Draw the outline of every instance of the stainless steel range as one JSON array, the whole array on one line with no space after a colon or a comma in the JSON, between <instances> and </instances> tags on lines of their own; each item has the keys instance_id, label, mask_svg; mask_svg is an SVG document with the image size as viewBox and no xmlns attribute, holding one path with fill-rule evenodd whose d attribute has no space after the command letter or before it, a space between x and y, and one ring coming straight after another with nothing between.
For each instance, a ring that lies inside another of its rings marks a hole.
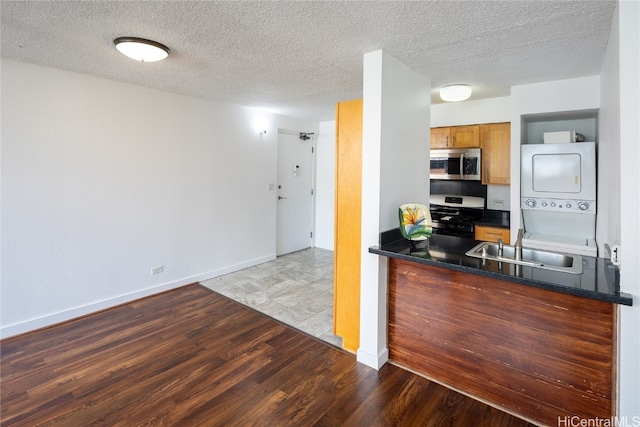
<instances>
[{"instance_id":1,"label":"stainless steel range","mask_svg":"<svg viewBox=\"0 0 640 427\"><path fill-rule=\"evenodd\" d=\"M469 238L474 238L474 222L483 219L485 199L481 197L438 194L432 194L430 197L430 211L432 219L433 233L450 235Z\"/></svg>"}]
</instances>

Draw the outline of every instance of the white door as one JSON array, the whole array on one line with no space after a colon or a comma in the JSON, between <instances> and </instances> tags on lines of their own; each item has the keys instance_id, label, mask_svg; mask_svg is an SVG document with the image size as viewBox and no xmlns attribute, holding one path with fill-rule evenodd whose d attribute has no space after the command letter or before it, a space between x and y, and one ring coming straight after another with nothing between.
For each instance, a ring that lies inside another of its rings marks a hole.
<instances>
[{"instance_id":1,"label":"white door","mask_svg":"<svg viewBox=\"0 0 640 427\"><path fill-rule=\"evenodd\" d=\"M300 139L300 133L284 131L279 131L278 137L277 206L277 228L276 255L280 255L311 247L312 243L313 197L313 146L314 138L310 135L307 140Z\"/></svg>"}]
</instances>

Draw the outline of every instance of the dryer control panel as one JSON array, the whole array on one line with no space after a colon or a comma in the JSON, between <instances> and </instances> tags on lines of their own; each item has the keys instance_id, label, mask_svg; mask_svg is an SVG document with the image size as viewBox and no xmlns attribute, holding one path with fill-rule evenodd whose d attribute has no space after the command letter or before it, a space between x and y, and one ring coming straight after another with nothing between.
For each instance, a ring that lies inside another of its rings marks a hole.
<instances>
[{"instance_id":1,"label":"dryer control panel","mask_svg":"<svg viewBox=\"0 0 640 427\"><path fill-rule=\"evenodd\" d=\"M523 197L521 200L521 209L560 212L567 212L591 214L596 214L596 200L577 200L555 199L528 197Z\"/></svg>"}]
</instances>

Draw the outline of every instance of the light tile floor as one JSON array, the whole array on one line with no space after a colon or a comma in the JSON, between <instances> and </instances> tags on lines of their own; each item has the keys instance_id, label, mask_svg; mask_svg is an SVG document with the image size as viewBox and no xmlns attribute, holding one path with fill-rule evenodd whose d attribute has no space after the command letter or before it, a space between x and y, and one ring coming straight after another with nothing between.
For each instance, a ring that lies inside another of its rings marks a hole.
<instances>
[{"instance_id":1,"label":"light tile floor","mask_svg":"<svg viewBox=\"0 0 640 427\"><path fill-rule=\"evenodd\" d=\"M333 324L333 251L317 248L310 248L281 256L273 261L201 282L206 287L302 331L342 348L342 339L332 334Z\"/></svg>"}]
</instances>

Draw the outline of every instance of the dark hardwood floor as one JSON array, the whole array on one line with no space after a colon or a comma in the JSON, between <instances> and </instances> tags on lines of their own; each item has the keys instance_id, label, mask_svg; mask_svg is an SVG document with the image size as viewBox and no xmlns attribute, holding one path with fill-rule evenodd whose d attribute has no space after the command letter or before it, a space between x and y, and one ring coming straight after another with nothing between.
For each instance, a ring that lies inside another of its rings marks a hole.
<instances>
[{"instance_id":1,"label":"dark hardwood floor","mask_svg":"<svg viewBox=\"0 0 640 427\"><path fill-rule=\"evenodd\" d=\"M1 426L8 426L305 426L526 426L530 424L392 365L386 365L378 371L357 363L353 355L306 335L198 285L194 284L133 302L56 326L1 341Z\"/></svg>"}]
</instances>

